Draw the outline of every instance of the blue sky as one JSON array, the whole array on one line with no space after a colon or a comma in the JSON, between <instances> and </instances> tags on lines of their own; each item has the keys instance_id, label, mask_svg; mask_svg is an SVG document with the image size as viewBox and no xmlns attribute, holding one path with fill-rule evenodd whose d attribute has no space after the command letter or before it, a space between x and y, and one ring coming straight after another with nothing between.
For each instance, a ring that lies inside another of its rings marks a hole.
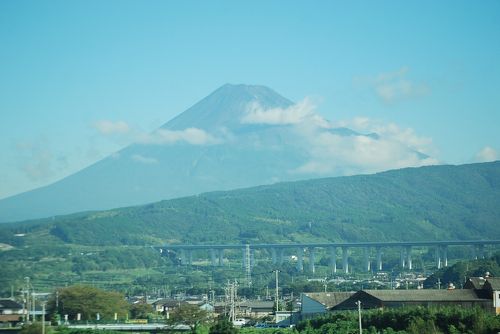
<instances>
[{"instance_id":1,"label":"blue sky","mask_svg":"<svg viewBox=\"0 0 500 334\"><path fill-rule=\"evenodd\" d=\"M263 84L295 101L313 100L318 114L333 122L366 131L392 128L409 140L425 143L427 152L441 163L457 164L500 159L500 1L143 1L21 1L0 1L0 192L2 198L56 181L118 150L132 141L126 132L150 132L225 83Z\"/></svg>"}]
</instances>

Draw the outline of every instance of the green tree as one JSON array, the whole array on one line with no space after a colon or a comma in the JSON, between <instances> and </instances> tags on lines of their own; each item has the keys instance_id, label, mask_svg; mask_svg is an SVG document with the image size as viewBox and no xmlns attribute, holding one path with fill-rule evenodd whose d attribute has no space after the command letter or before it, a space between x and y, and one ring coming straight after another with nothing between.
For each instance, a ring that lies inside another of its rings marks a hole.
<instances>
[{"instance_id":1,"label":"green tree","mask_svg":"<svg viewBox=\"0 0 500 334\"><path fill-rule=\"evenodd\" d=\"M110 292L88 286L80 285L57 289L58 298L57 302L58 306L56 308L56 301L54 296L49 302L49 309L52 314L68 314L68 318L75 321L79 312L82 320L95 320L98 313L101 320L112 320L116 312L120 318L124 318L128 312L129 306L122 294L115 292Z\"/></svg>"},{"instance_id":2,"label":"green tree","mask_svg":"<svg viewBox=\"0 0 500 334\"><path fill-rule=\"evenodd\" d=\"M197 328L202 325L208 322L208 315L206 311L199 308L198 306L189 304L181 304L178 308L174 309L170 314L169 322L173 324L183 324L189 326L192 332L192 333L196 333Z\"/></svg>"},{"instance_id":3,"label":"green tree","mask_svg":"<svg viewBox=\"0 0 500 334\"><path fill-rule=\"evenodd\" d=\"M210 328L209 334L236 334L238 333L238 329L234 327L227 317L223 317L217 320Z\"/></svg>"},{"instance_id":4,"label":"green tree","mask_svg":"<svg viewBox=\"0 0 500 334\"><path fill-rule=\"evenodd\" d=\"M153 308L150 304L142 303L136 303L138 304L133 304L130 308L130 312L131 318L136 319L143 319L147 318L149 314L153 313Z\"/></svg>"}]
</instances>

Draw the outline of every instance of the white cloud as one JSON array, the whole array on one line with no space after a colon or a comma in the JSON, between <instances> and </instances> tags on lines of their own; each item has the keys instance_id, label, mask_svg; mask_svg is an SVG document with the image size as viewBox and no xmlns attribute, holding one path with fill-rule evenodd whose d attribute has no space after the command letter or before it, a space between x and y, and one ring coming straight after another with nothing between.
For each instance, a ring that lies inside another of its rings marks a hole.
<instances>
[{"instance_id":1,"label":"white cloud","mask_svg":"<svg viewBox=\"0 0 500 334\"><path fill-rule=\"evenodd\" d=\"M18 153L18 164L19 168L30 181L35 182L40 182L47 181L56 174L59 170L64 168L67 162L64 158L57 158L50 146L49 142L44 138L38 138L37 140L29 141L24 141L16 143L16 150Z\"/></svg>"},{"instance_id":2,"label":"white cloud","mask_svg":"<svg viewBox=\"0 0 500 334\"><path fill-rule=\"evenodd\" d=\"M326 131L307 138L310 146L310 160L295 171L300 173L337 174L349 175L360 173L369 173L381 171L389 169L426 165L439 163L434 159L425 157L417 151L407 146L408 143L402 142L389 138L381 137L377 139L362 135L352 136L342 136Z\"/></svg>"},{"instance_id":3,"label":"white cloud","mask_svg":"<svg viewBox=\"0 0 500 334\"><path fill-rule=\"evenodd\" d=\"M324 119L314 112L315 106L309 98L305 98L305 99L287 108L278 108L264 109L259 103L251 103L248 107L246 115L241 119L241 123L252 124L286 125L293 125L303 123L306 121L313 121L319 126L326 125L327 122Z\"/></svg>"},{"instance_id":4,"label":"white cloud","mask_svg":"<svg viewBox=\"0 0 500 334\"><path fill-rule=\"evenodd\" d=\"M136 154L131 156L132 160L133 160L140 163L147 164L154 164L158 163L158 160L154 158L150 157L146 157L139 154Z\"/></svg>"},{"instance_id":5,"label":"white cloud","mask_svg":"<svg viewBox=\"0 0 500 334\"><path fill-rule=\"evenodd\" d=\"M131 127L124 121L117 121L101 120L93 123L93 127L101 134L123 146L135 142L143 144L166 145L171 145L182 142L194 145L208 145L219 144L229 135L226 129L219 129L217 137L202 129L196 128L187 128L183 130L175 130L159 129L151 133L147 133Z\"/></svg>"},{"instance_id":6,"label":"white cloud","mask_svg":"<svg viewBox=\"0 0 500 334\"><path fill-rule=\"evenodd\" d=\"M170 130L160 129L151 134L145 135L140 136L139 142L145 144L170 145L180 142L184 142L193 145L210 145L217 144L221 143L221 139L215 137L209 133L201 129L195 128L189 128L182 130Z\"/></svg>"},{"instance_id":7,"label":"white cloud","mask_svg":"<svg viewBox=\"0 0 500 334\"><path fill-rule=\"evenodd\" d=\"M385 123L365 117L358 117L348 121L329 122L315 112L315 105L306 98L302 102L288 108L263 109L260 105L251 105L246 116L241 121L245 123L269 124L278 125L290 125L299 138L296 144L301 146L303 151L308 157L307 162L295 169L291 173L301 173L327 175L346 175L377 172L389 169L437 164L440 162L434 158L437 154L431 138L420 136L411 128L402 128L393 123ZM399 72L380 75L378 79L382 81L400 77L407 71L403 69ZM340 127L349 128L360 134L348 135L342 135L334 130Z\"/></svg>"},{"instance_id":8,"label":"white cloud","mask_svg":"<svg viewBox=\"0 0 500 334\"><path fill-rule=\"evenodd\" d=\"M488 162L495 161L500 159L500 156L498 152L493 148L489 146L487 146L483 148L476 154L475 159L476 162Z\"/></svg>"},{"instance_id":9,"label":"white cloud","mask_svg":"<svg viewBox=\"0 0 500 334\"><path fill-rule=\"evenodd\" d=\"M100 120L93 123L93 127L98 130L100 134L107 135L122 134L126 134L130 132L131 130L129 126L126 122L122 121L118 121L114 122L109 120Z\"/></svg>"},{"instance_id":10,"label":"white cloud","mask_svg":"<svg viewBox=\"0 0 500 334\"><path fill-rule=\"evenodd\" d=\"M365 117L358 117L351 120L339 122L343 126L348 127L360 133L375 133L381 137L381 139L400 143L400 144L424 154L432 156L438 155L434 146L431 138L417 135L413 129L409 128L402 128L394 123L385 123L381 121L372 119Z\"/></svg>"},{"instance_id":11,"label":"white cloud","mask_svg":"<svg viewBox=\"0 0 500 334\"><path fill-rule=\"evenodd\" d=\"M358 81L366 83L371 86L377 96L386 103L390 104L402 100L424 96L430 94L430 88L425 84L416 82L408 78L409 76L409 67L403 67L392 72L381 73L375 76L357 80Z\"/></svg>"},{"instance_id":12,"label":"white cloud","mask_svg":"<svg viewBox=\"0 0 500 334\"><path fill-rule=\"evenodd\" d=\"M357 131L360 135L343 136L324 128L304 127L297 128L303 139L310 157L308 162L298 168L293 172L302 173L348 175L360 173L371 173L396 168L413 167L440 163L433 157L436 153L432 139L417 135L413 129L400 127L393 123L387 124L364 117L359 117L352 120L331 123L330 128L347 127ZM368 136L374 133L378 136Z\"/></svg>"}]
</instances>

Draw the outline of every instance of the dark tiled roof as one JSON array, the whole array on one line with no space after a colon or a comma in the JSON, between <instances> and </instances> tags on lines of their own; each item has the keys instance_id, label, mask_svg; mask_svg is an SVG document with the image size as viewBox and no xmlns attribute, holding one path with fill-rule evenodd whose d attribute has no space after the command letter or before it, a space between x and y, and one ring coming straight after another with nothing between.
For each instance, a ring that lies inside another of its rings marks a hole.
<instances>
[{"instance_id":1,"label":"dark tiled roof","mask_svg":"<svg viewBox=\"0 0 500 334\"><path fill-rule=\"evenodd\" d=\"M500 290L500 278L498 277L488 277L487 279L486 277L486 282L483 286L483 288L485 288L497 291Z\"/></svg>"},{"instance_id":2,"label":"dark tiled roof","mask_svg":"<svg viewBox=\"0 0 500 334\"><path fill-rule=\"evenodd\" d=\"M382 301L389 302L426 302L465 301L475 301L482 300L482 298L478 297L474 290L470 289L439 290L429 289L424 289L422 290L364 290L364 292Z\"/></svg>"},{"instance_id":3,"label":"dark tiled roof","mask_svg":"<svg viewBox=\"0 0 500 334\"><path fill-rule=\"evenodd\" d=\"M12 300L8 299L0 299L0 309L21 309L23 308L22 305Z\"/></svg>"},{"instance_id":4,"label":"dark tiled roof","mask_svg":"<svg viewBox=\"0 0 500 334\"><path fill-rule=\"evenodd\" d=\"M342 302L346 300L350 297L356 293L354 292L327 292L325 293L305 293L304 295L324 305L325 305L326 308L330 308L341 303Z\"/></svg>"},{"instance_id":5,"label":"dark tiled roof","mask_svg":"<svg viewBox=\"0 0 500 334\"><path fill-rule=\"evenodd\" d=\"M239 306L242 307L258 309L266 309L268 308L273 309L274 305L274 302L272 301L252 301L248 300L250 301L246 301L239 303Z\"/></svg>"},{"instance_id":6,"label":"dark tiled roof","mask_svg":"<svg viewBox=\"0 0 500 334\"><path fill-rule=\"evenodd\" d=\"M159 300L154 302L153 305L160 305L164 307L174 308L184 304L188 304L184 301L182 301L170 299L161 299Z\"/></svg>"},{"instance_id":7,"label":"dark tiled roof","mask_svg":"<svg viewBox=\"0 0 500 334\"><path fill-rule=\"evenodd\" d=\"M486 280L482 277L470 277L466 283L464 287L465 288L481 289L484 284Z\"/></svg>"}]
</instances>

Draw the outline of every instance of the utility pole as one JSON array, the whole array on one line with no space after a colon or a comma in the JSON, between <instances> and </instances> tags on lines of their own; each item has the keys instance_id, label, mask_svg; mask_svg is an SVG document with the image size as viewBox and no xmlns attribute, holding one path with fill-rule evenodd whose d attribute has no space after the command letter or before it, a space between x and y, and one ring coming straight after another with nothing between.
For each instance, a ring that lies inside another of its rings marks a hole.
<instances>
[{"instance_id":1,"label":"utility pole","mask_svg":"<svg viewBox=\"0 0 500 334\"><path fill-rule=\"evenodd\" d=\"M250 245L248 244L246 244L245 253L245 264L246 280L246 284L249 289L251 286L251 256Z\"/></svg>"},{"instance_id":2,"label":"utility pole","mask_svg":"<svg viewBox=\"0 0 500 334\"><path fill-rule=\"evenodd\" d=\"M233 322L236 318L235 302L236 296L236 282L232 283L228 282L227 290L227 294L229 305L229 318L230 322Z\"/></svg>"},{"instance_id":3,"label":"utility pole","mask_svg":"<svg viewBox=\"0 0 500 334\"><path fill-rule=\"evenodd\" d=\"M278 275L279 270L275 270L275 289L276 287L275 296L276 308L275 312L276 314L275 321L278 322L277 320L278 316L279 306L279 289L278 282L279 284Z\"/></svg>"},{"instance_id":4,"label":"utility pole","mask_svg":"<svg viewBox=\"0 0 500 334\"><path fill-rule=\"evenodd\" d=\"M34 289L32 286L32 293L31 291L32 297L32 308L33 312L32 315L33 323L37 322L36 321L36 298Z\"/></svg>"},{"instance_id":5,"label":"utility pole","mask_svg":"<svg viewBox=\"0 0 500 334\"><path fill-rule=\"evenodd\" d=\"M356 304L358 307L358 315L359 329L359 333L362 334L363 332L362 326L361 309L361 301L358 300L356 303Z\"/></svg>"},{"instance_id":6,"label":"utility pole","mask_svg":"<svg viewBox=\"0 0 500 334\"><path fill-rule=\"evenodd\" d=\"M42 304L42 334L45 334L45 308L46 304L44 301Z\"/></svg>"},{"instance_id":7,"label":"utility pole","mask_svg":"<svg viewBox=\"0 0 500 334\"><path fill-rule=\"evenodd\" d=\"M27 323L31 322L30 321L30 313L31 309L30 304L30 293L29 289L30 283L30 279L29 277L25 277L26 283L26 308L27 314L26 312L27 318Z\"/></svg>"}]
</instances>

